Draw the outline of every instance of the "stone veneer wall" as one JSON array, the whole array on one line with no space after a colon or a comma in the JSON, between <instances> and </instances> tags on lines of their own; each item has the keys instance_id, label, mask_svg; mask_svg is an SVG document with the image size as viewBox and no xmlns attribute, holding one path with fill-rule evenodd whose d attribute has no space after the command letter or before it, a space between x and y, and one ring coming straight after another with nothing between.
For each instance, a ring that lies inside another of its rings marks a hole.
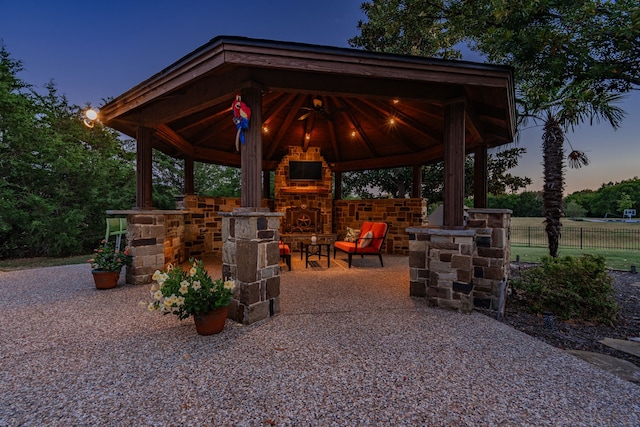
<instances>
[{"instance_id":1,"label":"stone veneer wall","mask_svg":"<svg viewBox=\"0 0 640 427\"><path fill-rule=\"evenodd\" d=\"M333 200L332 190L333 184L332 171L322 156L318 147L309 147L305 153L302 147L290 146L288 155L284 157L275 171L274 188L274 202L273 211L285 214L287 207L298 207L305 204L308 208L315 208L320 209L322 228L321 234L332 234L332 222ZM322 161L323 171L323 181L292 181L288 180L289 162L289 161Z\"/></svg>"},{"instance_id":2,"label":"stone veneer wall","mask_svg":"<svg viewBox=\"0 0 640 427\"><path fill-rule=\"evenodd\" d=\"M409 239L405 228L425 225L427 218L427 203L425 199L419 198L409 199L379 199L357 200L334 200L334 214L333 218L334 232L338 234L339 238L344 237L347 227L359 228L362 222L369 221L387 222L389 227L385 244L382 249L384 254L409 255Z\"/></svg>"},{"instance_id":3,"label":"stone veneer wall","mask_svg":"<svg viewBox=\"0 0 640 427\"><path fill-rule=\"evenodd\" d=\"M510 233L511 211L499 209L468 209L469 217L466 230L450 230L437 227L415 227L407 228L410 248L409 262L410 268L410 296L425 297L429 305L469 312L477 305L503 313L505 300L501 299L502 285L509 278L510 250Z\"/></svg>"}]
</instances>

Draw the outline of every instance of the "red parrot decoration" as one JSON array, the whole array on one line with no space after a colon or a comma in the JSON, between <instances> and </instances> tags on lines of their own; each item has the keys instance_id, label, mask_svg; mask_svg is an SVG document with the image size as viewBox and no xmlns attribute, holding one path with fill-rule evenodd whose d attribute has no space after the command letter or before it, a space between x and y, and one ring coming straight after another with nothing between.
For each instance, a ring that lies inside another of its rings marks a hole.
<instances>
[{"instance_id":1,"label":"red parrot decoration","mask_svg":"<svg viewBox=\"0 0 640 427\"><path fill-rule=\"evenodd\" d=\"M241 101L241 95L237 95L231 106L233 117L233 121L236 126L237 130L235 141L236 151L240 151L240 141L243 145L245 143L244 130L248 129L249 121L251 114L251 110L245 103Z\"/></svg>"}]
</instances>

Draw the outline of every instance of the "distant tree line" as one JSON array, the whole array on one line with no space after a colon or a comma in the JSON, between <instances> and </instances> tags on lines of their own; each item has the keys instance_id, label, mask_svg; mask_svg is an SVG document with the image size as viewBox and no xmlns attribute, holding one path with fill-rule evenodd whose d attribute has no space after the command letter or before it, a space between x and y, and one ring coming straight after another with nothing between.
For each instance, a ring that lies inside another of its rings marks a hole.
<instances>
[{"instance_id":1,"label":"distant tree line","mask_svg":"<svg viewBox=\"0 0 640 427\"><path fill-rule=\"evenodd\" d=\"M597 190L583 190L572 193L563 200L563 217L570 218L592 217L597 218L621 218L625 209L635 209L640 216L640 178L634 178L615 183L611 182L605 183ZM524 192L517 194L488 195L488 207L493 208L512 209L514 217L535 217L542 216L543 203L542 192ZM468 200L467 205L472 204L472 200Z\"/></svg>"},{"instance_id":2,"label":"distant tree line","mask_svg":"<svg viewBox=\"0 0 640 427\"><path fill-rule=\"evenodd\" d=\"M584 216L601 218L608 217L621 218L625 209L636 209L637 213L640 214L640 178L634 176L634 178L614 183L613 182L605 183L597 190L584 190L573 193L566 198L565 204L570 205L574 204L580 207L584 210Z\"/></svg>"}]
</instances>

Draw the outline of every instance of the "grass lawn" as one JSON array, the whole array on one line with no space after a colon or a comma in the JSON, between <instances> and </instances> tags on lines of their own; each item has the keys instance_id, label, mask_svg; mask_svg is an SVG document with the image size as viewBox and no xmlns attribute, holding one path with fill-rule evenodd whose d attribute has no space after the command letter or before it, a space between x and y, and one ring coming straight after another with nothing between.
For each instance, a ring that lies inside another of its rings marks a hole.
<instances>
[{"instance_id":1,"label":"grass lawn","mask_svg":"<svg viewBox=\"0 0 640 427\"><path fill-rule=\"evenodd\" d=\"M627 251L603 249L591 249L587 250L571 249L567 249L559 248L559 256L579 256L583 254L587 254L601 255L605 257L607 267L611 269L630 271L631 266L635 265L638 270L640 270L640 251ZM536 247L525 247L512 245L511 250L511 261L514 262L519 254L520 261L525 262L540 262L541 257L549 254L548 248Z\"/></svg>"},{"instance_id":2,"label":"grass lawn","mask_svg":"<svg viewBox=\"0 0 640 427\"><path fill-rule=\"evenodd\" d=\"M607 267L614 269L629 271L631 266L634 265L640 268L640 251L632 250L592 249L564 248L561 241L559 252L559 256L579 256L586 253L603 255L606 259ZM571 228L594 229L621 233L625 231L631 231L636 234L640 229L640 222L597 222L582 220L562 219L563 228L567 229ZM512 243L512 253L511 258L513 262L519 254L522 262L539 262L541 257L548 254L548 249L545 247L535 247L519 246ZM544 218L538 217L528 218L512 217L512 227L544 227ZM543 230L539 230L542 236L542 241L546 242L546 235Z\"/></svg>"},{"instance_id":3,"label":"grass lawn","mask_svg":"<svg viewBox=\"0 0 640 427\"><path fill-rule=\"evenodd\" d=\"M610 222L603 219L599 219L604 222L596 222L591 220L599 220L596 218L590 218L590 220L577 220L564 218L562 221L563 228L589 228L615 230L640 230L640 222ZM544 218L540 217L512 217L511 225L514 227L544 227Z\"/></svg>"},{"instance_id":4,"label":"grass lawn","mask_svg":"<svg viewBox=\"0 0 640 427\"><path fill-rule=\"evenodd\" d=\"M0 260L0 271L6 271L21 270L35 268L55 266L86 263L92 256L91 254L89 255L80 255L71 257L59 258L44 257L32 258L22 258L16 259Z\"/></svg>"}]
</instances>

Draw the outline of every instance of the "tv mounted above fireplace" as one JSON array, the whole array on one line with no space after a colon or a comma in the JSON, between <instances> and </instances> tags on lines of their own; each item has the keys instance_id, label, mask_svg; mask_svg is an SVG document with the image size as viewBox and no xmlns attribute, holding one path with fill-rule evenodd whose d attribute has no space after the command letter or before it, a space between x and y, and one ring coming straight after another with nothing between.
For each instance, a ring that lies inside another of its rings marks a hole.
<instances>
[{"instance_id":1,"label":"tv mounted above fireplace","mask_svg":"<svg viewBox=\"0 0 640 427\"><path fill-rule=\"evenodd\" d=\"M296 181L321 181L323 177L322 161L289 161L289 180Z\"/></svg>"}]
</instances>

